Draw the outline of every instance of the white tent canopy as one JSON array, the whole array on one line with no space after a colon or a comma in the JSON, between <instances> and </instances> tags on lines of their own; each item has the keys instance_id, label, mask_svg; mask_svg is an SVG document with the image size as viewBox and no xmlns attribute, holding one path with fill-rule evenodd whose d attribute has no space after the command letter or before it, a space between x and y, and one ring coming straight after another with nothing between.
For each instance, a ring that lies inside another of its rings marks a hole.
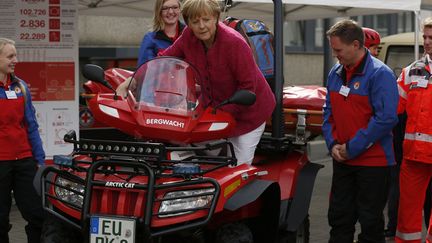
<instances>
[{"instance_id":1,"label":"white tent canopy","mask_svg":"<svg viewBox=\"0 0 432 243\"><path fill-rule=\"evenodd\" d=\"M373 0L309 0L283 0L285 7L285 15L287 20L299 20L325 18L340 17L363 15L379 14L406 11L420 11L422 0L385 0L381 1ZM258 4L263 3L271 3L271 0L233 0L236 2L245 2Z\"/></svg>"},{"instance_id":2,"label":"white tent canopy","mask_svg":"<svg viewBox=\"0 0 432 243\"><path fill-rule=\"evenodd\" d=\"M421 0L385 0L381 1L371 0L331 0L333 1L325 0L281 0L285 4L303 5L326 6L330 6L336 9L351 8L376 9L390 9L404 11L416 11L420 10ZM235 2L266 3L271 3L271 0L235 0Z\"/></svg>"},{"instance_id":3,"label":"white tent canopy","mask_svg":"<svg viewBox=\"0 0 432 243\"><path fill-rule=\"evenodd\" d=\"M109 16L132 17L136 17L153 16L154 10L153 12L155 0L78 0L78 9L79 15L104 16Z\"/></svg>"},{"instance_id":4,"label":"white tent canopy","mask_svg":"<svg viewBox=\"0 0 432 243\"><path fill-rule=\"evenodd\" d=\"M432 0L384 0L380 1L374 0L282 0L285 5L285 11L287 19L292 20L326 18L342 16L354 16L359 15L387 13L402 11L419 11L421 6L426 7L432 5ZM107 16L115 16L140 17L153 15L153 10L154 0L80 0L78 3L78 10L80 15ZM270 0L233 0L234 3L248 2L248 5L240 4L245 7L245 12L249 9L259 11L255 15L261 11L265 12L271 10L271 4L264 4L273 2Z\"/></svg>"}]
</instances>

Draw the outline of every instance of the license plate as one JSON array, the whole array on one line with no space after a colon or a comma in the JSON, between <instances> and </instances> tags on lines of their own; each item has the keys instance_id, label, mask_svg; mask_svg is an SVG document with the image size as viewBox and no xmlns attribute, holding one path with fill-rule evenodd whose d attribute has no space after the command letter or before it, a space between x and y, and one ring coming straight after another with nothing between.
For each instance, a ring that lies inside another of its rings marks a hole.
<instances>
[{"instance_id":1,"label":"license plate","mask_svg":"<svg viewBox=\"0 0 432 243\"><path fill-rule=\"evenodd\" d=\"M136 221L133 219L118 218L102 217L98 217L92 216L90 223L90 243L135 243L135 227Z\"/></svg>"}]
</instances>

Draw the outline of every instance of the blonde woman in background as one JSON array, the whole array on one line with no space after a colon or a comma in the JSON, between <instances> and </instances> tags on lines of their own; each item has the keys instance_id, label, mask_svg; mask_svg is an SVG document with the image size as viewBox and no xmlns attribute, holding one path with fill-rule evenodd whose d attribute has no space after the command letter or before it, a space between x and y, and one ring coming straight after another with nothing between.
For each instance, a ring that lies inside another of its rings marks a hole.
<instances>
[{"instance_id":1,"label":"blonde woman in background","mask_svg":"<svg viewBox=\"0 0 432 243\"><path fill-rule=\"evenodd\" d=\"M9 243L8 232L12 226L9 223L9 214L11 207L11 192L13 191L17 206L23 217L28 223L25 227L27 238L29 243L36 243L40 242L41 229L43 221L43 210L41 200L37 194L33 186L33 181L37 168L45 163L45 154L43 150L42 143L38 130L38 126L35 114L35 110L32 104L30 92L26 83L13 75L17 59L17 53L14 41L6 38L0 38L0 151L0 242L5 243Z\"/></svg>"},{"instance_id":2,"label":"blonde woman in background","mask_svg":"<svg viewBox=\"0 0 432 243\"><path fill-rule=\"evenodd\" d=\"M157 56L158 53L162 51L168 47L179 37L182 32L184 28L184 24L179 21L180 13L180 0L156 0L155 6L154 8L153 25L152 31L146 33L142 41L139 52L137 67L141 65L145 62Z\"/></svg>"}]
</instances>

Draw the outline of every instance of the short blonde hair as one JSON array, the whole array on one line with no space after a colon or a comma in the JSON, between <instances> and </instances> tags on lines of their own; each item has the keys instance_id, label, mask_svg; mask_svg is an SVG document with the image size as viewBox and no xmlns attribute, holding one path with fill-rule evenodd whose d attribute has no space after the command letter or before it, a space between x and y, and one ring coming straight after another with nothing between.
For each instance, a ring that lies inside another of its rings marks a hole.
<instances>
[{"instance_id":1,"label":"short blonde hair","mask_svg":"<svg viewBox=\"0 0 432 243\"><path fill-rule=\"evenodd\" d=\"M183 4L181 12L182 12L183 18L186 23L187 24L190 19L196 18L202 16L202 15L207 14L215 16L216 16L218 20L221 12L221 9L218 0L184 0Z\"/></svg>"},{"instance_id":2,"label":"short blonde hair","mask_svg":"<svg viewBox=\"0 0 432 243\"><path fill-rule=\"evenodd\" d=\"M427 28L432 28L432 17L427 17L424 21L423 20L422 29Z\"/></svg>"},{"instance_id":3,"label":"short blonde hair","mask_svg":"<svg viewBox=\"0 0 432 243\"><path fill-rule=\"evenodd\" d=\"M356 40L360 43L360 48L364 46L364 33L362 29L358 24L357 22L351 19L343 19L334 24L326 33L327 37L339 37L341 41L345 44L351 44Z\"/></svg>"},{"instance_id":4,"label":"short blonde hair","mask_svg":"<svg viewBox=\"0 0 432 243\"><path fill-rule=\"evenodd\" d=\"M162 10L163 4L168 0L156 0L154 7L153 26L153 31L156 31L163 30L165 26L165 24L162 18ZM180 0L177 0L179 7L181 7L181 3Z\"/></svg>"},{"instance_id":5,"label":"short blonde hair","mask_svg":"<svg viewBox=\"0 0 432 243\"><path fill-rule=\"evenodd\" d=\"M15 45L15 41L12 40L7 38L0 37L0 52L1 54L3 47L4 49L4 46L8 44L13 45Z\"/></svg>"}]
</instances>

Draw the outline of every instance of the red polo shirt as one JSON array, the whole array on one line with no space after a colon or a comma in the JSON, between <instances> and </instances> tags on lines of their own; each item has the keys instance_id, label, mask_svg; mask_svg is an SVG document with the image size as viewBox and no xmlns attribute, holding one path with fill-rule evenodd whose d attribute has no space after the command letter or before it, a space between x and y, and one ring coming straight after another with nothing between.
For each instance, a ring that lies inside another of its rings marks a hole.
<instances>
[{"instance_id":1,"label":"red polo shirt","mask_svg":"<svg viewBox=\"0 0 432 243\"><path fill-rule=\"evenodd\" d=\"M27 128L24 121L24 100L20 88L12 88L11 91L15 92L16 98L8 97L6 93L10 89L11 83L9 77L5 87L0 81L0 157L0 161L21 159L29 157L32 157L32 150L28 139Z\"/></svg>"},{"instance_id":2,"label":"red polo shirt","mask_svg":"<svg viewBox=\"0 0 432 243\"><path fill-rule=\"evenodd\" d=\"M353 75L356 71L362 62L365 57L365 54L363 54L363 55L355 65L351 67L347 67L345 65L344 67L346 74L346 80L348 83L351 79Z\"/></svg>"}]
</instances>

